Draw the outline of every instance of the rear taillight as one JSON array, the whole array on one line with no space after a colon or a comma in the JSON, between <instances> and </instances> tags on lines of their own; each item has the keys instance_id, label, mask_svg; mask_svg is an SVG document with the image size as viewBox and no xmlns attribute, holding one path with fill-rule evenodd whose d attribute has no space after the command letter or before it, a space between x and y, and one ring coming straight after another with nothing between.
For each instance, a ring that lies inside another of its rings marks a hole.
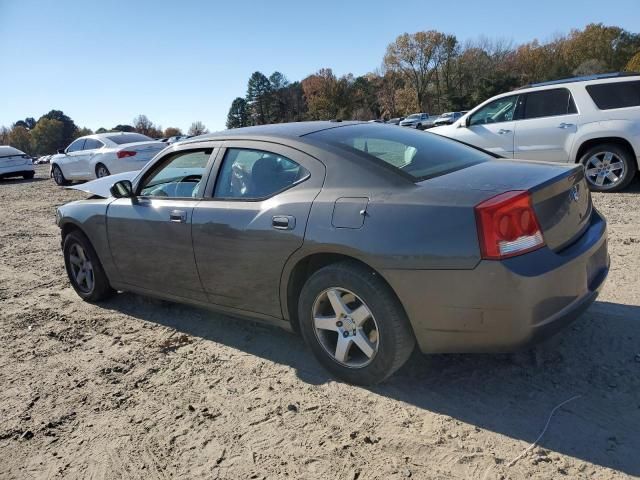
<instances>
[{"instance_id":1,"label":"rear taillight","mask_svg":"<svg viewBox=\"0 0 640 480\"><path fill-rule=\"evenodd\" d=\"M138 153L135 151L129 151L123 150L117 152L117 156L119 159L129 157L135 156Z\"/></svg>"},{"instance_id":2,"label":"rear taillight","mask_svg":"<svg viewBox=\"0 0 640 480\"><path fill-rule=\"evenodd\" d=\"M475 211L481 251L483 259L497 260L519 255L540 248L545 244L535 212L532 207L530 194L526 191L509 191L486 200L476 206Z\"/></svg>"}]
</instances>

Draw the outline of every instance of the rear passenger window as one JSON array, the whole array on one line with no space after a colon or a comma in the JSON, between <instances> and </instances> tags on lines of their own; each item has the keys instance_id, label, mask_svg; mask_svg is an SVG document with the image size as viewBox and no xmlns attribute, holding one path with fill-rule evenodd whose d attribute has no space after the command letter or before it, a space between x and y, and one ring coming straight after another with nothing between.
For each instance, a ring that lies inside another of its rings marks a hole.
<instances>
[{"instance_id":1,"label":"rear passenger window","mask_svg":"<svg viewBox=\"0 0 640 480\"><path fill-rule=\"evenodd\" d=\"M214 198L221 198L255 200L269 197L288 188L296 183L305 179L309 176L309 172L303 167L288 158L272 153L258 150L246 149L233 149L227 149L218 178L214 194Z\"/></svg>"},{"instance_id":2,"label":"rear passenger window","mask_svg":"<svg viewBox=\"0 0 640 480\"><path fill-rule=\"evenodd\" d=\"M555 116L577 113L575 104L569 90L563 88L559 89L545 90L529 93L526 96L523 118L526 119Z\"/></svg>"},{"instance_id":3,"label":"rear passenger window","mask_svg":"<svg viewBox=\"0 0 640 480\"><path fill-rule=\"evenodd\" d=\"M604 110L636 106L640 106L640 81L627 81L623 82L605 83L585 86L587 91L599 109Z\"/></svg>"}]
</instances>

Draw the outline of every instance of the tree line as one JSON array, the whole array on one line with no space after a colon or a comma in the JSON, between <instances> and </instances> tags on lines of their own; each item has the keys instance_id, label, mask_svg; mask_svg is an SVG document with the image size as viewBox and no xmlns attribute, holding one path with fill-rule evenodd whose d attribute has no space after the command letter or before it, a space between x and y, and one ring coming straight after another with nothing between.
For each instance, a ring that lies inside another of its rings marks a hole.
<instances>
[{"instance_id":1,"label":"tree line","mask_svg":"<svg viewBox=\"0 0 640 480\"><path fill-rule=\"evenodd\" d=\"M618 27L591 23L581 30L576 29L545 42L535 40L517 46L508 41L483 38L473 41L460 42L455 35L432 30L400 35L387 47L380 69L358 77L351 74L336 76L331 68L323 68L301 80L290 83L278 70L268 77L261 72L254 72L248 80L246 95L233 100L227 116L227 128L304 120L348 119L365 120L403 116L416 112L439 113L450 111L468 110L489 97L527 84L569 77L621 71L640 72L640 34L630 32Z\"/></svg>"},{"instance_id":2,"label":"tree line","mask_svg":"<svg viewBox=\"0 0 640 480\"><path fill-rule=\"evenodd\" d=\"M110 129L101 127L94 132L89 128L77 126L74 121L61 110L52 110L36 120L32 117L28 117L23 120L18 120L9 127L0 127L0 145L10 145L30 155L35 156L53 154L59 149L65 148L74 140L82 136L98 133L119 132L137 132L153 138L162 138L183 135L182 129L175 127L163 128L155 124L145 115L139 115L133 119L132 124L119 124ZM206 127L200 120L192 123L186 135L199 135L209 132Z\"/></svg>"}]
</instances>

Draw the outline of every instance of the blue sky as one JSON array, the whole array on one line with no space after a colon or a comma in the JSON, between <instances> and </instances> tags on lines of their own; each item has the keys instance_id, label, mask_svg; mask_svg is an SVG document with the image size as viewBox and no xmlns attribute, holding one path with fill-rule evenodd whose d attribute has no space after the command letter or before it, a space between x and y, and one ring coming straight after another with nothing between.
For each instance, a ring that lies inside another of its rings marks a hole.
<instances>
[{"instance_id":1,"label":"blue sky","mask_svg":"<svg viewBox=\"0 0 640 480\"><path fill-rule=\"evenodd\" d=\"M639 0L577 1L537 0L533 2L477 0L432 1L351 1L347 0L246 2L113 0L109 1L50 0L0 0L0 125L8 125L29 115L36 118L56 107L72 117L78 125L95 129L130 122L137 114L145 114L156 124L187 129L193 120L201 120L212 130L223 129L232 98L245 95L247 78L257 69L266 74L279 70L291 80L300 79L322 67L330 67L338 74L364 74L380 66L386 46L400 33L434 29L455 34L461 41L485 36L523 42L536 38L544 40L591 22L601 22L635 31L640 31L640 4Z\"/></svg>"}]
</instances>

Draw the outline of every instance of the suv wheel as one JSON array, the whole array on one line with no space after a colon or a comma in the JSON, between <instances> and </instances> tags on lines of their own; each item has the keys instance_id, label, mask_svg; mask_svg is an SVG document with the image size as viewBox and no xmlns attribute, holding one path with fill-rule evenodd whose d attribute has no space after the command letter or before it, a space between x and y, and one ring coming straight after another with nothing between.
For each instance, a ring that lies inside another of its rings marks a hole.
<instances>
[{"instance_id":1,"label":"suv wheel","mask_svg":"<svg viewBox=\"0 0 640 480\"><path fill-rule=\"evenodd\" d=\"M63 252L66 270L71 284L78 295L85 301L94 302L104 300L116 292L111 287L98 257L86 236L76 230L65 236L63 246Z\"/></svg>"},{"instance_id":2,"label":"suv wheel","mask_svg":"<svg viewBox=\"0 0 640 480\"><path fill-rule=\"evenodd\" d=\"M585 175L590 189L594 191L607 192L619 191L625 188L633 179L637 170L636 162L631 153L627 149L616 144L602 144L591 148L583 155L579 162L584 165L585 171Z\"/></svg>"},{"instance_id":3,"label":"suv wheel","mask_svg":"<svg viewBox=\"0 0 640 480\"><path fill-rule=\"evenodd\" d=\"M341 262L320 269L307 280L300 295L299 310L300 327L303 338L320 363L335 376L353 384L368 385L379 383L389 377L405 363L414 349L415 339L404 310L393 293L377 274L355 263Z\"/></svg>"},{"instance_id":4,"label":"suv wheel","mask_svg":"<svg viewBox=\"0 0 640 480\"><path fill-rule=\"evenodd\" d=\"M60 186L64 186L69 184L68 180L65 178L63 173L59 166L55 163L52 167L52 176L56 184Z\"/></svg>"}]
</instances>

